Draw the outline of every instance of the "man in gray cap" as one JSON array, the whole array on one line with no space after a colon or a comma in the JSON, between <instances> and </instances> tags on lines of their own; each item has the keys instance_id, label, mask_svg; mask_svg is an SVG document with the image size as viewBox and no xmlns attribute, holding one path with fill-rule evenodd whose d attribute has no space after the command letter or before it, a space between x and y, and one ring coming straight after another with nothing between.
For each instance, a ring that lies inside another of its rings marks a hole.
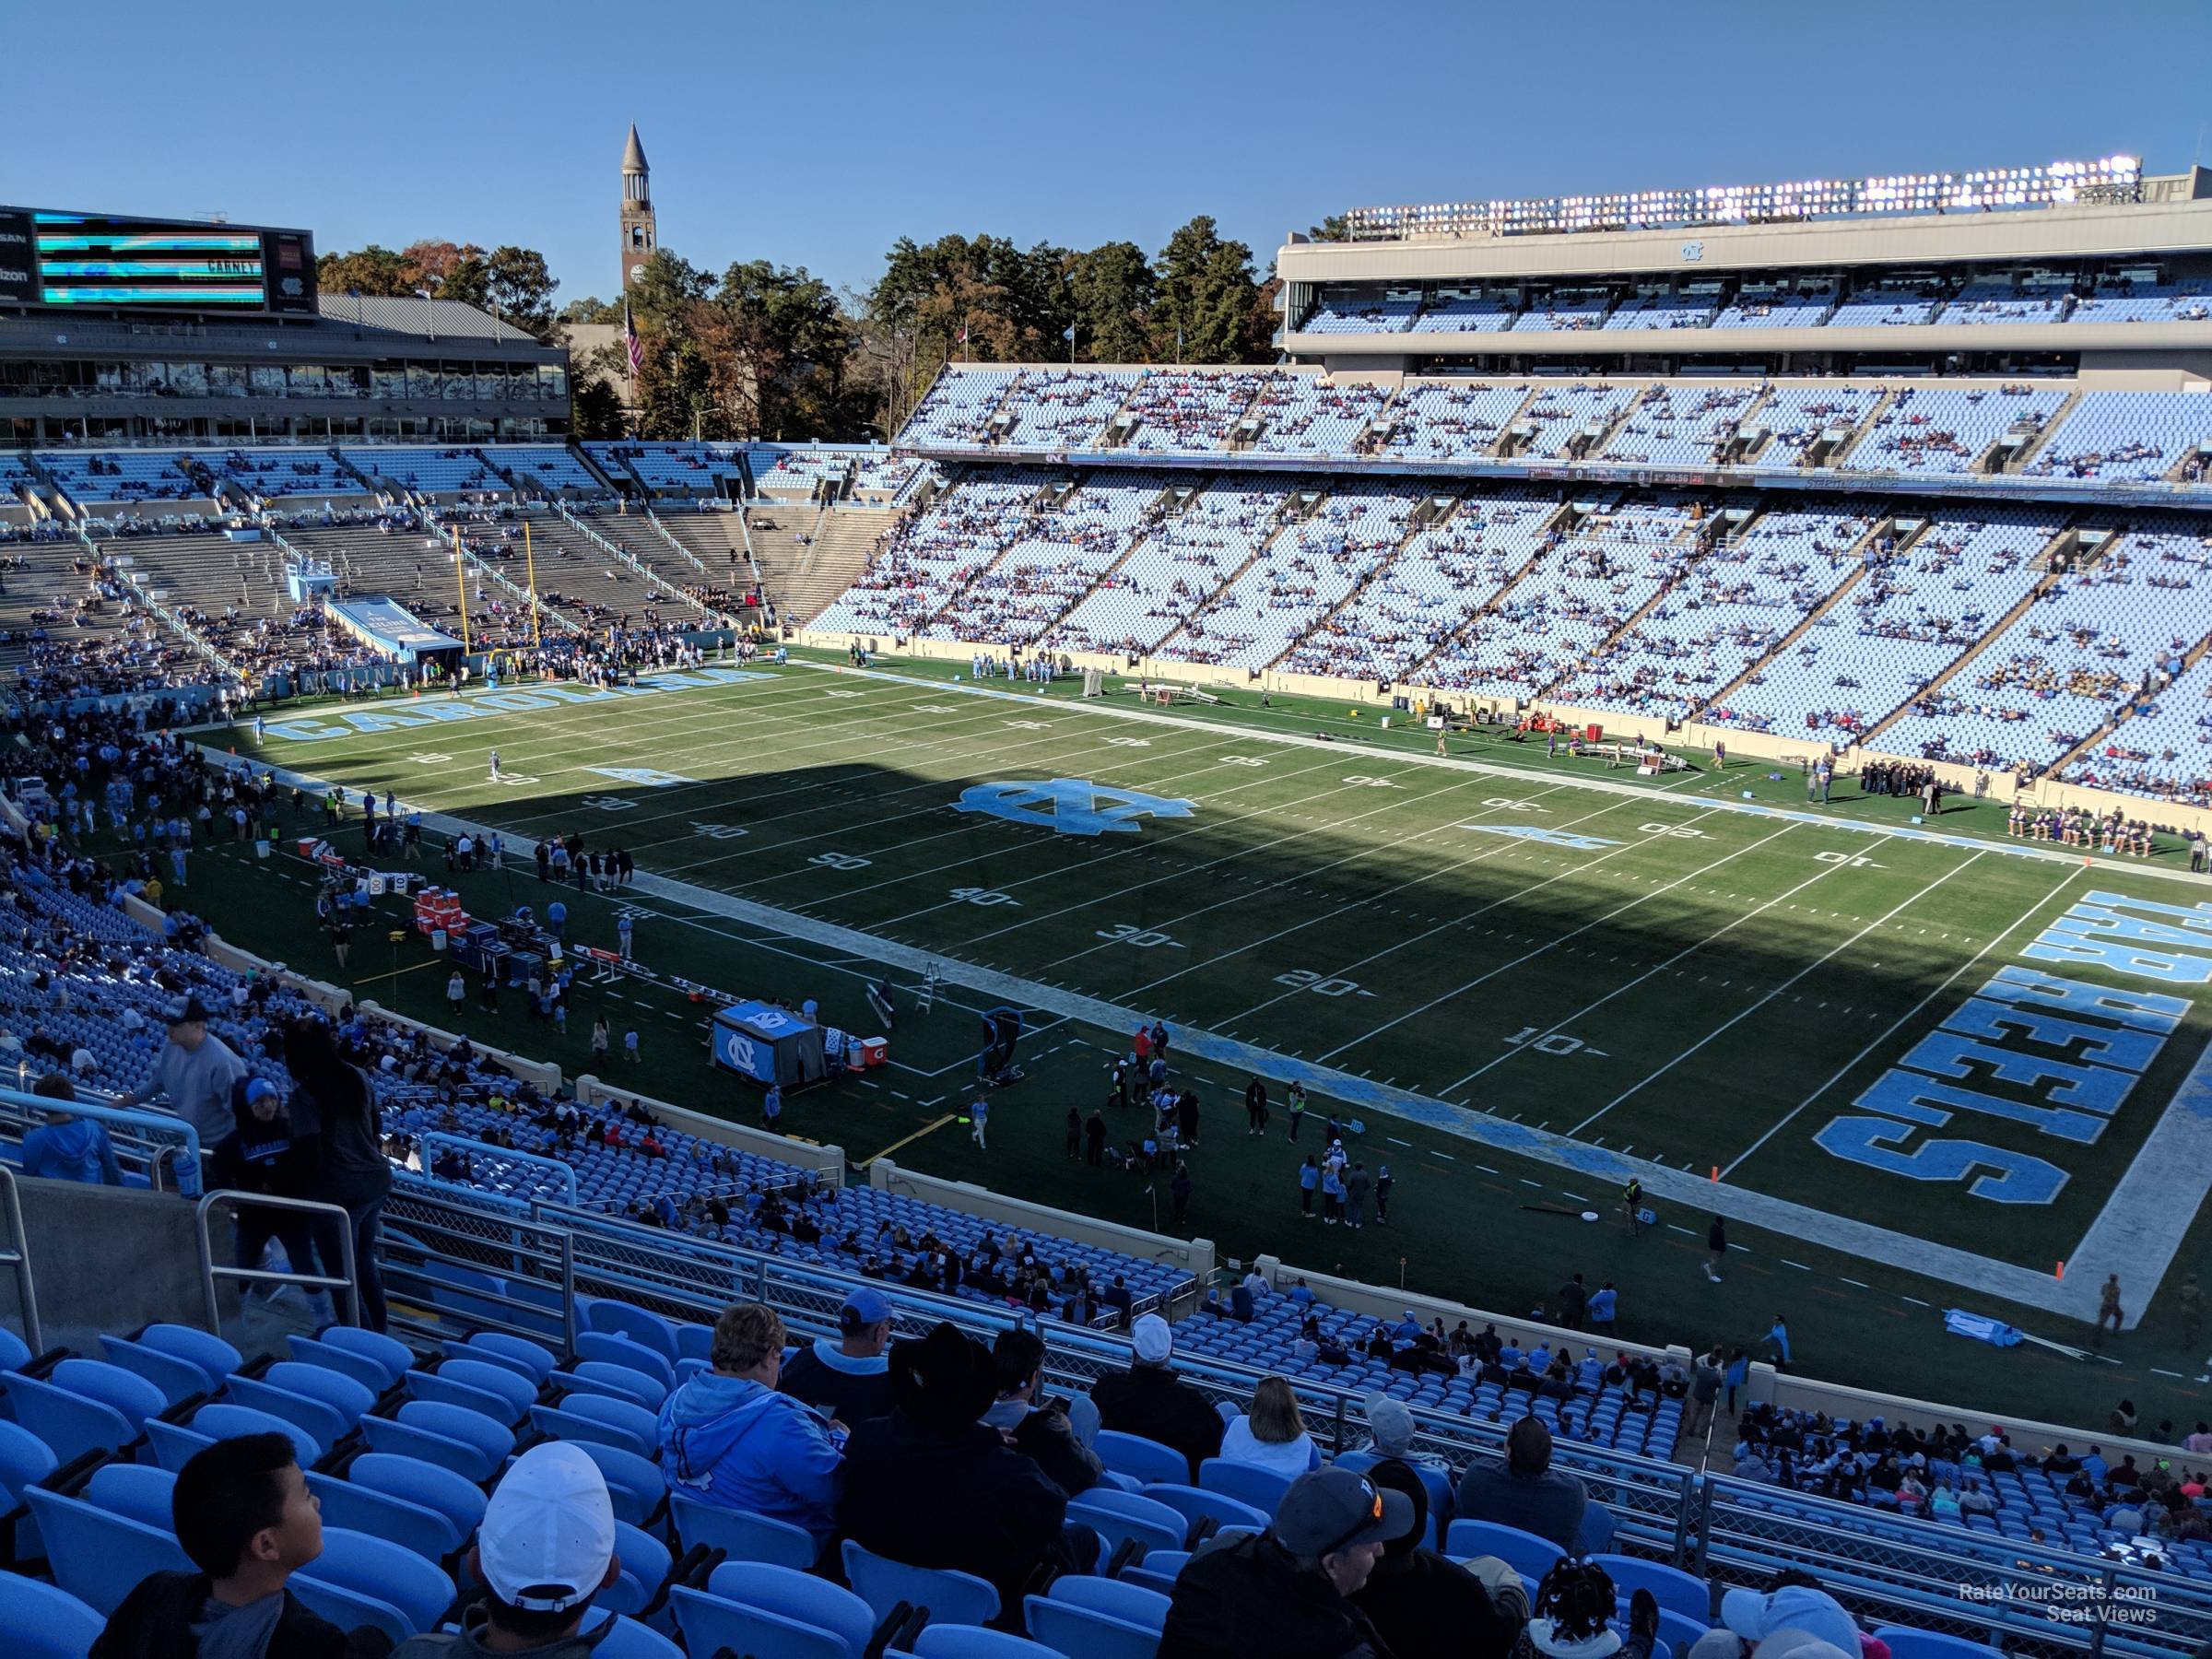
<instances>
[{"instance_id":1,"label":"man in gray cap","mask_svg":"<svg viewBox=\"0 0 2212 1659\"><path fill-rule=\"evenodd\" d=\"M196 996L188 996L171 1009L167 1018L168 1039L147 1084L119 1098L115 1104L125 1109L165 1096L171 1110L197 1131L204 1152L232 1135L237 1126L231 1104L233 1086L246 1076L246 1068L236 1053L208 1030L209 1013Z\"/></svg>"},{"instance_id":2,"label":"man in gray cap","mask_svg":"<svg viewBox=\"0 0 2212 1659\"><path fill-rule=\"evenodd\" d=\"M1157 1659L1242 1659L1254 1653L1280 1659L1363 1659L1389 1651L1365 1614L1348 1599L1365 1584L1386 1544L1409 1535L1418 1524L1411 1500L1346 1469L1330 1466L1302 1475L1284 1492L1268 1532L1195 1555L1178 1576Z\"/></svg>"}]
</instances>

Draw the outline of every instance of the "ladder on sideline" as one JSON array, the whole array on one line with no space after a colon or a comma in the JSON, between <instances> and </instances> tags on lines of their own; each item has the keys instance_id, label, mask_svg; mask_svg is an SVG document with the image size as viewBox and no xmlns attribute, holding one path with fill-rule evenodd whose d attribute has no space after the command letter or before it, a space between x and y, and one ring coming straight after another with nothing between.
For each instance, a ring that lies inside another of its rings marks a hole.
<instances>
[{"instance_id":1,"label":"ladder on sideline","mask_svg":"<svg viewBox=\"0 0 2212 1659\"><path fill-rule=\"evenodd\" d=\"M931 1012L940 982L940 972L933 963L925 967L924 976L916 999L915 1011L919 1014Z\"/></svg>"}]
</instances>

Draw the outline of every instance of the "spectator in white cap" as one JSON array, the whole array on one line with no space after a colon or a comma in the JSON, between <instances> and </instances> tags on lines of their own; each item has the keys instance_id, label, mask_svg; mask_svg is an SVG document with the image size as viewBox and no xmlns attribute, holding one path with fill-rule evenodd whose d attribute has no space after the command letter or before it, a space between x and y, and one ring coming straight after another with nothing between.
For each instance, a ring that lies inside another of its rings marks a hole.
<instances>
[{"instance_id":1,"label":"spectator in white cap","mask_svg":"<svg viewBox=\"0 0 2212 1659\"><path fill-rule=\"evenodd\" d=\"M1184 1454L1192 1484L1196 1484L1201 1463L1220 1453L1225 1423L1206 1396L1169 1370L1173 1340L1168 1322L1155 1312L1138 1315L1131 1328L1134 1362L1127 1371L1100 1378L1090 1390L1102 1428L1148 1438Z\"/></svg>"},{"instance_id":2,"label":"spectator in white cap","mask_svg":"<svg viewBox=\"0 0 2212 1659\"><path fill-rule=\"evenodd\" d=\"M528 1450L511 1465L489 1500L466 1566L485 1589L484 1600L465 1610L461 1631L418 1634L398 1647L393 1659L438 1659L449 1655L527 1654L534 1659L586 1659L601 1633L584 1634L580 1629L596 1594L617 1583L620 1572L612 1505L598 1465L574 1444L547 1441Z\"/></svg>"}]
</instances>

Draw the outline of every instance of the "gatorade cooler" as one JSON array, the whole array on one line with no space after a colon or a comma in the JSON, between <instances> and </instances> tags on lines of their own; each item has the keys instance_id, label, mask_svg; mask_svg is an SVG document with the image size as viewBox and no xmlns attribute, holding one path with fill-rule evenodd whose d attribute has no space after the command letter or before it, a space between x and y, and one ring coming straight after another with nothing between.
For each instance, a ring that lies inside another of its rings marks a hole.
<instances>
[{"instance_id":1,"label":"gatorade cooler","mask_svg":"<svg viewBox=\"0 0 2212 1659\"><path fill-rule=\"evenodd\" d=\"M854 1053L858 1065L865 1068L882 1065L888 1058L888 1039L879 1036L858 1039L854 1046Z\"/></svg>"}]
</instances>

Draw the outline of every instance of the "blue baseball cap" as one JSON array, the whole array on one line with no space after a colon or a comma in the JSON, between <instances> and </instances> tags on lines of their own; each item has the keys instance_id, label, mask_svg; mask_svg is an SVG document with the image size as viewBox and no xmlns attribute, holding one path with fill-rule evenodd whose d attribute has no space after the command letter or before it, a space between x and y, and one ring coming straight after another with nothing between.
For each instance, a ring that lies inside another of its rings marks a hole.
<instances>
[{"instance_id":1,"label":"blue baseball cap","mask_svg":"<svg viewBox=\"0 0 2212 1659\"><path fill-rule=\"evenodd\" d=\"M278 1092L274 1084L265 1077L253 1077L245 1085L244 1099L249 1105L263 1099L273 1097Z\"/></svg>"},{"instance_id":2,"label":"blue baseball cap","mask_svg":"<svg viewBox=\"0 0 2212 1659\"><path fill-rule=\"evenodd\" d=\"M847 1297L841 1307L840 1323L841 1328L851 1331L883 1323L891 1317L891 1306L884 1296L871 1288L855 1288Z\"/></svg>"}]
</instances>

